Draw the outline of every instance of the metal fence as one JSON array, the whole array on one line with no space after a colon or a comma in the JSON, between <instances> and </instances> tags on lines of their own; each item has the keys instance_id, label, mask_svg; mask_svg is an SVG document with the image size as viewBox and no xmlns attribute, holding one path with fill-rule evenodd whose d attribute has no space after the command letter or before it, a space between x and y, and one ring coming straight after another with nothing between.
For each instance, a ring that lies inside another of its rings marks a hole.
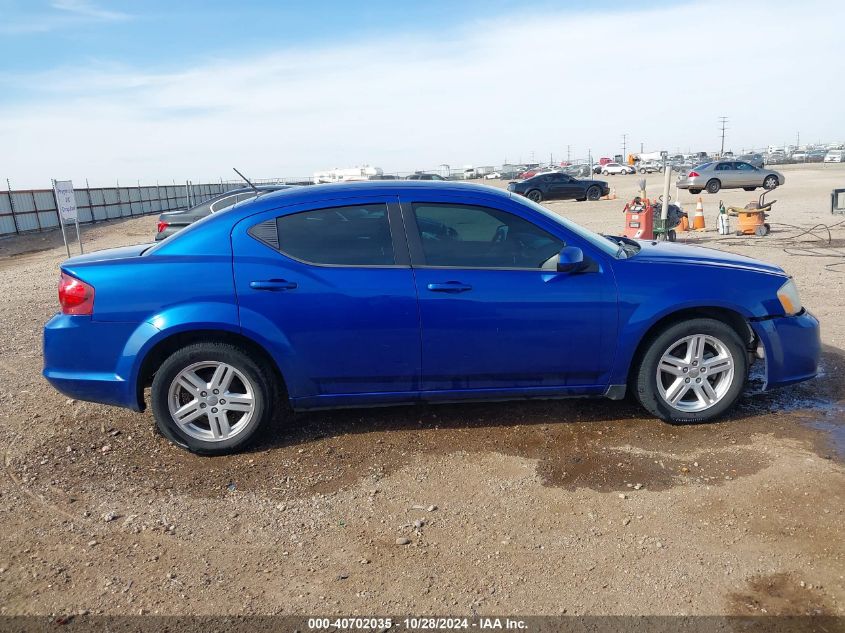
<instances>
[{"instance_id":1,"label":"metal fence","mask_svg":"<svg viewBox=\"0 0 845 633\"><path fill-rule=\"evenodd\" d=\"M75 188L75 195L80 223L95 223L109 220L182 209L201 202L232 189L245 186L242 182L219 182L213 183L124 187L100 188ZM52 189L0 191L0 236L5 236L52 229L60 227L56 202Z\"/></svg>"}]
</instances>

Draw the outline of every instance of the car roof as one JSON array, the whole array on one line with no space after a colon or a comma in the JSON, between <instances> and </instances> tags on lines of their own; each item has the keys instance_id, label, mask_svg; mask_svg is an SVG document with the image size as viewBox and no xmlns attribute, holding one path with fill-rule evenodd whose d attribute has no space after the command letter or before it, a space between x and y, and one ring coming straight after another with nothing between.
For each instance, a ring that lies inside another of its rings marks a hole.
<instances>
[{"instance_id":1,"label":"car roof","mask_svg":"<svg viewBox=\"0 0 845 633\"><path fill-rule=\"evenodd\" d=\"M273 192L251 201L238 205L238 209L255 209L260 206L266 208L340 198L373 195L392 195L421 190L445 193L472 193L510 198L510 194L505 190L489 186L458 181L397 180L387 181L364 181L329 183L288 189Z\"/></svg>"}]
</instances>

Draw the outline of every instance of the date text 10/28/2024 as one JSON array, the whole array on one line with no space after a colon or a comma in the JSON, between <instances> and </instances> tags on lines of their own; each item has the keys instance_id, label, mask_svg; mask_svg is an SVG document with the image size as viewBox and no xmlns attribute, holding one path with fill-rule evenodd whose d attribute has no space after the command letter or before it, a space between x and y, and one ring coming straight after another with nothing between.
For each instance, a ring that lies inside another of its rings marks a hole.
<instances>
[{"instance_id":1,"label":"date text 10/28/2024","mask_svg":"<svg viewBox=\"0 0 845 633\"><path fill-rule=\"evenodd\" d=\"M394 618L368 617L354 617L352 618L309 618L307 624L309 630L382 630L392 628L411 630L446 630L463 629L496 630L524 630L528 628L525 620L493 617L483 617L475 619L455 617L416 617Z\"/></svg>"}]
</instances>

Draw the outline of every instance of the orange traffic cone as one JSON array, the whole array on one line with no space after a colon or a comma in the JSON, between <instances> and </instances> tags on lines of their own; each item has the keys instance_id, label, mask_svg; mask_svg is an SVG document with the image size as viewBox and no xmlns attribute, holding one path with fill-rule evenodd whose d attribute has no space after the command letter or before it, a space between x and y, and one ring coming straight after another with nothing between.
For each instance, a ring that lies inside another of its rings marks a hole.
<instances>
[{"instance_id":1,"label":"orange traffic cone","mask_svg":"<svg viewBox=\"0 0 845 633\"><path fill-rule=\"evenodd\" d=\"M705 230L705 219L704 215L703 208L702 198L699 196L697 204L693 221L693 230Z\"/></svg>"}]
</instances>

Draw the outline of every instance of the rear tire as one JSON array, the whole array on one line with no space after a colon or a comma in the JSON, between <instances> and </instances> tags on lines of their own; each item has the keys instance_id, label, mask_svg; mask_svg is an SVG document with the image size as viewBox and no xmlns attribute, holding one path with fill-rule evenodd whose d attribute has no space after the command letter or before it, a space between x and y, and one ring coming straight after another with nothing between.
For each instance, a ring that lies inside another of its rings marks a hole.
<instances>
[{"instance_id":1,"label":"rear tire","mask_svg":"<svg viewBox=\"0 0 845 633\"><path fill-rule=\"evenodd\" d=\"M538 203L543 200L543 196L540 191L535 189L530 191L526 194L526 197L534 202Z\"/></svg>"},{"instance_id":2,"label":"rear tire","mask_svg":"<svg viewBox=\"0 0 845 633\"><path fill-rule=\"evenodd\" d=\"M722 415L734 405L745 385L747 374L747 354L743 341L734 329L722 321L708 318L697 318L670 325L650 341L632 375L633 389L641 405L651 414L667 422L681 424L706 422Z\"/></svg>"},{"instance_id":3,"label":"rear tire","mask_svg":"<svg viewBox=\"0 0 845 633\"><path fill-rule=\"evenodd\" d=\"M721 189L721 184L719 180L715 179L712 179L706 183L706 191L711 194L715 194Z\"/></svg>"},{"instance_id":4,"label":"rear tire","mask_svg":"<svg viewBox=\"0 0 845 633\"><path fill-rule=\"evenodd\" d=\"M610 173L606 170L605 170L601 172L603 174L601 175L608 176L609 174Z\"/></svg>"},{"instance_id":5,"label":"rear tire","mask_svg":"<svg viewBox=\"0 0 845 633\"><path fill-rule=\"evenodd\" d=\"M278 402L279 386L273 378L273 372L233 345L221 343L195 343L176 351L162 363L153 380L151 392L152 409L159 431L172 442L192 452L205 455L221 455L241 451L256 437L259 430L268 426Z\"/></svg>"}]
</instances>

